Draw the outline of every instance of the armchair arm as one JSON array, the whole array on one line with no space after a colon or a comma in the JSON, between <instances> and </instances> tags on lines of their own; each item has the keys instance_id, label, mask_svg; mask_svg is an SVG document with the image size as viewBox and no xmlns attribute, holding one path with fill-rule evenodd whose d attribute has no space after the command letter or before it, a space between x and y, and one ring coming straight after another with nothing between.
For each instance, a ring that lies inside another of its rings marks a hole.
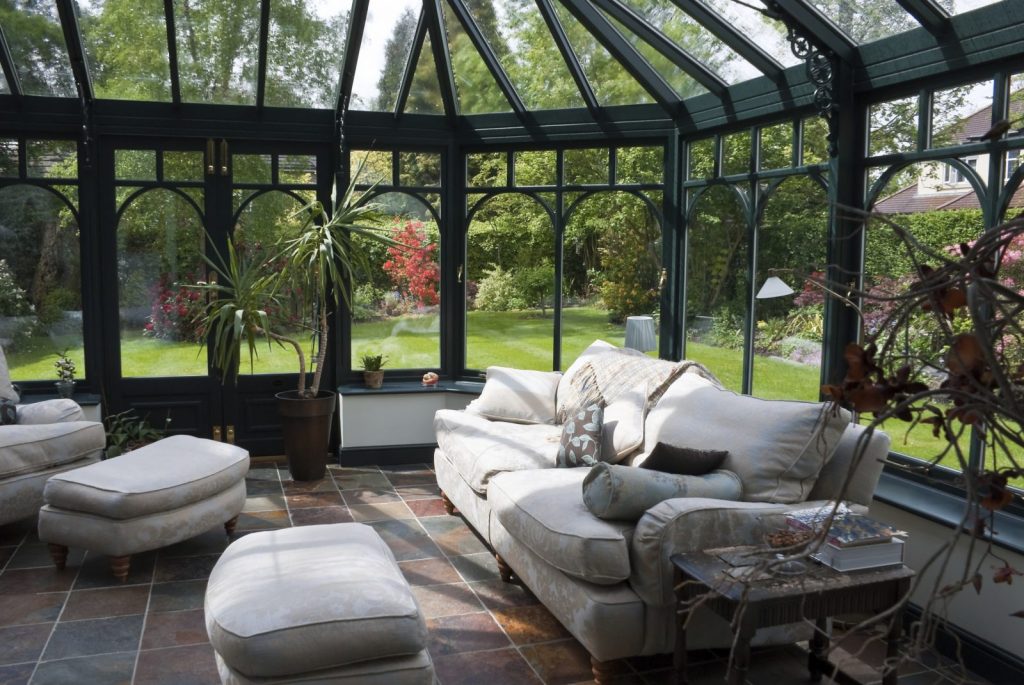
<instances>
[{"instance_id":1,"label":"armchair arm","mask_svg":"<svg viewBox=\"0 0 1024 685\"><path fill-rule=\"evenodd\" d=\"M674 599L673 584L673 571L670 557L675 554L721 547L758 543L761 534L759 517L765 515L777 515L781 526L783 516L789 511L825 505L827 501L808 501L791 504L777 504L757 502L742 502L701 498L679 498L664 501L648 510L637 524L631 543L631 568L630 585L645 603L656 606L669 606Z\"/></svg>"},{"instance_id":2,"label":"armchair arm","mask_svg":"<svg viewBox=\"0 0 1024 685\"><path fill-rule=\"evenodd\" d=\"M47 424L63 422L80 421L84 420L84 414L80 406L71 399L54 399L23 405L17 405L18 424L31 425Z\"/></svg>"}]
</instances>

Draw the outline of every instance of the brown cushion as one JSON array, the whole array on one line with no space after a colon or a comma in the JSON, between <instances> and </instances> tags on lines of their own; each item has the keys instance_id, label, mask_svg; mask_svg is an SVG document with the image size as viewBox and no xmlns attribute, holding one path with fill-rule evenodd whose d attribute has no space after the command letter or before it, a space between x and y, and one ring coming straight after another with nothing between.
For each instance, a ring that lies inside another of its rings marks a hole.
<instances>
[{"instance_id":1,"label":"brown cushion","mask_svg":"<svg viewBox=\"0 0 1024 685\"><path fill-rule=\"evenodd\" d=\"M648 457L638 465L642 468L682 475L692 475L697 476L709 473L719 468L728 455L728 451L722 450L707 450L694 448L674 446L663 442L658 442Z\"/></svg>"},{"instance_id":2,"label":"brown cushion","mask_svg":"<svg viewBox=\"0 0 1024 685\"><path fill-rule=\"evenodd\" d=\"M563 426L556 466L561 467L569 467L592 466L600 460L602 444L601 437L603 418L603 408L599 405L593 404L570 415Z\"/></svg>"}]
</instances>

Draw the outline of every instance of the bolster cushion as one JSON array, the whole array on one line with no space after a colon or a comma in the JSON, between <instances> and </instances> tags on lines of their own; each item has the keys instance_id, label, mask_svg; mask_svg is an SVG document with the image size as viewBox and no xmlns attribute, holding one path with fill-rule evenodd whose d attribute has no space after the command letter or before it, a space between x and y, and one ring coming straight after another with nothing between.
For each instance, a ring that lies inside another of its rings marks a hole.
<instances>
[{"instance_id":1,"label":"bolster cushion","mask_svg":"<svg viewBox=\"0 0 1024 685\"><path fill-rule=\"evenodd\" d=\"M718 470L699 476L673 474L627 466L600 463L591 468L583 482L583 500L590 512L600 518L635 522L650 508L665 500L682 497L695 497L726 500L738 500L742 493L742 486L737 475L727 470Z\"/></svg>"}]
</instances>

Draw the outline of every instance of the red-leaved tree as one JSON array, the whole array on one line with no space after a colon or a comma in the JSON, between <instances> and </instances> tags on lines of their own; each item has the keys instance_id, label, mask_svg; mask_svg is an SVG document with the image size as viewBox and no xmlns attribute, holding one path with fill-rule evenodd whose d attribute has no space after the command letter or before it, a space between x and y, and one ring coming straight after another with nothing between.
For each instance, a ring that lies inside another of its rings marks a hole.
<instances>
[{"instance_id":1,"label":"red-leaved tree","mask_svg":"<svg viewBox=\"0 0 1024 685\"><path fill-rule=\"evenodd\" d=\"M414 298L420 306L433 306L439 303L438 287L439 281L439 267L437 261L437 244L428 239L422 221L407 221L394 227L391 236L398 244L389 246L387 250L388 258L382 266L397 289L405 295Z\"/></svg>"}]
</instances>

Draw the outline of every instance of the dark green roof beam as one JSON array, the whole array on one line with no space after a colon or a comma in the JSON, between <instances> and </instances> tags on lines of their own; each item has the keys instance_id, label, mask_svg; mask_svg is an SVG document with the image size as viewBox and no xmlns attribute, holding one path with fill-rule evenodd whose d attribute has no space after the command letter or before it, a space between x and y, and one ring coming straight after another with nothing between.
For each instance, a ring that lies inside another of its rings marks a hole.
<instances>
[{"instance_id":1,"label":"dark green roof beam","mask_svg":"<svg viewBox=\"0 0 1024 685\"><path fill-rule=\"evenodd\" d=\"M403 112L409 95L427 31L427 23L423 11L421 10L415 31L412 45L408 59L406 63L395 106L394 114L397 119Z\"/></svg>"},{"instance_id":2,"label":"dark green roof beam","mask_svg":"<svg viewBox=\"0 0 1024 685\"><path fill-rule=\"evenodd\" d=\"M11 55L6 38L0 26L0 67L2 67L6 80L12 95L17 96L22 96L22 90L19 76Z\"/></svg>"},{"instance_id":3,"label":"dark green roof beam","mask_svg":"<svg viewBox=\"0 0 1024 685\"><path fill-rule=\"evenodd\" d=\"M336 116L344 113L347 108L352 92L365 23L366 22L369 0L354 0L349 14L349 24L339 80L338 98L336 105Z\"/></svg>"},{"instance_id":4,"label":"dark green roof beam","mask_svg":"<svg viewBox=\"0 0 1024 685\"><path fill-rule=\"evenodd\" d=\"M896 0L900 5L910 14L930 33L936 36L942 36L950 29L949 14L932 0Z\"/></svg>"},{"instance_id":5,"label":"dark green roof beam","mask_svg":"<svg viewBox=\"0 0 1024 685\"><path fill-rule=\"evenodd\" d=\"M641 55L598 10L584 0L562 0L562 3L576 18L613 56L667 112L672 113L677 109L679 97L674 90Z\"/></svg>"},{"instance_id":6,"label":"dark green roof beam","mask_svg":"<svg viewBox=\"0 0 1024 685\"><path fill-rule=\"evenodd\" d=\"M172 102L176 104L181 102L180 78L176 40L176 30L173 0L164 0L164 8L170 76L170 82Z\"/></svg>"},{"instance_id":7,"label":"dark green roof beam","mask_svg":"<svg viewBox=\"0 0 1024 685\"><path fill-rule=\"evenodd\" d=\"M258 109L262 109L265 102L268 43L269 39L270 0L261 0L260 15L260 24L258 54L257 80L256 104Z\"/></svg>"},{"instance_id":8,"label":"dark green roof beam","mask_svg":"<svg viewBox=\"0 0 1024 685\"><path fill-rule=\"evenodd\" d=\"M688 74L709 91L719 96L724 94L728 86L721 78L671 40L617 0L592 0L593 4L602 9Z\"/></svg>"},{"instance_id":9,"label":"dark green roof beam","mask_svg":"<svg viewBox=\"0 0 1024 685\"><path fill-rule=\"evenodd\" d=\"M94 98L94 92L86 60L76 13L72 0L56 0L57 7L73 74L81 98L90 103Z\"/></svg>"},{"instance_id":10,"label":"dark green roof beam","mask_svg":"<svg viewBox=\"0 0 1024 685\"><path fill-rule=\"evenodd\" d=\"M595 94L574 52L549 0L536 0L537 5L547 26L588 109L595 118L597 118L600 107Z\"/></svg>"},{"instance_id":11,"label":"dark green roof beam","mask_svg":"<svg viewBox=\"0 0 1024 685\"><path fill-rule=\"evenodd\" d=\"M697 0L672 0L677 6L688 14L706 29L765 75L774 80L778 79L784 68L777 60L747 38L745 34L735 28L715 11Z\"/></svg>"},{"instance_id":12,"label":"dark green roof beam","mask_svg":"<svg viewBox=\"0 0 1024 685\"><path fill-rule=\"evenodd\" d=\"M462 0L447 0L450 6L488 68L515 112L522 114L526 109L524 104L504 70L501 66L490 46L468 11Z\"/></svg>"},{"instance_id":13,"label":"dark green roof beam","mask_svg":"<svg viewBox=\"0 0 1024 685\"><path fill-rule=\"evenodd\" d=\"M424 9L431 38L431 46L437 71L445 114L451 122L459 115L457 92L453 69L449 55L448 43L443 25L440 0L424 0Z\"/></svg>"},{"instance_id":14,"label":"dark green roof beam","mask_svg":"<svg viewBox=\"0 0 1024 685\"><path fill-rule=\"evenodd\" d=\"M831 22L824 17L816 10L808 5L802 0L766 0L769 16L778 9L790 17L803 31L803 35L819 46L828 48L840 59L849 64L855 65L859 63L856 51L856 46Z\"/></svg>"}]
</instances>

